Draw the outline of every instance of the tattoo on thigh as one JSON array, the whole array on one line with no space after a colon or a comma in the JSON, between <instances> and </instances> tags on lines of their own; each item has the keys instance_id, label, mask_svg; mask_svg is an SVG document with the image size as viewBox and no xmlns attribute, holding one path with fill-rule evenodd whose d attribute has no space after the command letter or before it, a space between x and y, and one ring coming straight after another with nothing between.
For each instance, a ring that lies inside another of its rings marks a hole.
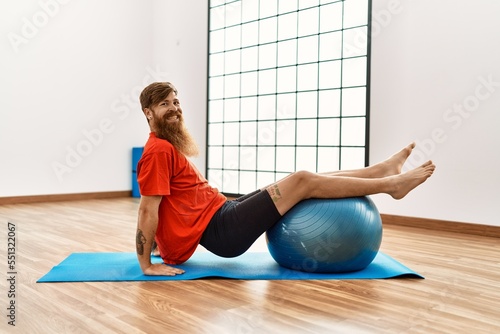
<instances>
[{"instance_id":1,"label":"tattoo on thigh","mask_svg":"<svg viewBox=\"0 0 500 334\"><path fill-rule=\"evenodd\" d=\"M269 193L273 201L274 202L276 203L278 201L282 198L280 191L277 184L274 185L268 188Z\"/></svg>"},{"instance_id":2,"label":"tattoo on thigh","mask_svg":"<svg viewBox=\"0 0 500 334\"><path fill-rule=\"evenodd\" d=\"M142 230L138 229L137 231L136 238L136 242L137 254L139 255L143 255L144 253L144 244L146 243L146 239L143 234Z\"/></svg>"}]
</instances>

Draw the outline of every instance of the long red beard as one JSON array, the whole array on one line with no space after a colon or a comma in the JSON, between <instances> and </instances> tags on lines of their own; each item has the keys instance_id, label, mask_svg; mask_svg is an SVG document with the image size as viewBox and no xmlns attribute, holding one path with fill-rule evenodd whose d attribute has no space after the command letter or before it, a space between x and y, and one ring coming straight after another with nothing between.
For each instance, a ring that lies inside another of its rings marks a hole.
<instances>
[{"instance_id":1,"label":"long red beard","mask_svg":"<svg viewBox=\"0 0 500 334\"><path fill-rule=\"evenodd\" d=\"M155 132L157 137L164 139L168 141L179 151L183 154L189 157L197 156L199 152L198 147L194 139L188 131L185 125L184 120L182 114L178 114L179 118L178 122L171 123L167 121L168 117L172 116L172 114L165 114L163 118L160 118L153 114L153 120L155 123Z\"/></svg>"}]
</instances>

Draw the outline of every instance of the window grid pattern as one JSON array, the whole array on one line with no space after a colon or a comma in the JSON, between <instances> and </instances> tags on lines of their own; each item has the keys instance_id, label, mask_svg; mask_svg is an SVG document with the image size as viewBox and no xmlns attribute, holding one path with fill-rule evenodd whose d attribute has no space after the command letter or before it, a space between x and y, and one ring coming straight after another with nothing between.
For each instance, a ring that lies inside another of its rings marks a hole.
<instances>
[{"instance_id":1,"label":"window grid pattern","mask_svg":"<svg viewBox=\"0 0 500 334\"><path fill-rule=\"evenodd\" d=\"M207 169L208 180L226 194L244 194L271 183L297 170L324 172L365 166L367 161L369 83L369 38L370 0L321 1L317 0L247 0L235 1L211 0L209 14Z\"/></svg>"}]
</instances>

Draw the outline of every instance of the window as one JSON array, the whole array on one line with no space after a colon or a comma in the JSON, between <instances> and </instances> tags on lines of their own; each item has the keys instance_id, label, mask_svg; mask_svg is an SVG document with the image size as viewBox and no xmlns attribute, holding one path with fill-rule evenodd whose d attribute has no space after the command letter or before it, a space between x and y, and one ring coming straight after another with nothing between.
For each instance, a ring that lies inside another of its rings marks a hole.
<instances>
[{"instance_id":1,"label":"window","mask_svg":"<svg viewBox=\"0 0 500 334\"><path fill-rule=\"evenodd\" d=\"M328 1L324 0L242 0L238 1L210 0L209 11L207 173L209 182L228 195L244 194L271 183L297 170L322 172L363 167L367 162L368 143L369 67L369 28L371 0Z\"/></svg>"}]
</instances>

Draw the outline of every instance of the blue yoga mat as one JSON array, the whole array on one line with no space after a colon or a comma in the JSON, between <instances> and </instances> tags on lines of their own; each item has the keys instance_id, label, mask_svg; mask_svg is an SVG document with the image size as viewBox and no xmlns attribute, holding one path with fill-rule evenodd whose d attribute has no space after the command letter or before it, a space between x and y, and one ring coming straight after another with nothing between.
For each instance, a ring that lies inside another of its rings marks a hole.
<instances>
[{"instance_id":1,"label":"blue yoga mat","mask_svg":"<svg viewBox=\"0 0 500 334\"><path fill-rule=\"evenodd\" d=\"M292 270L281 267L274 260L268 252L254 253L249 252L235 258L222 258L207 252L197 252L184 264L176 266L185 270L185 274L174 276L147 276L142 273L135 253L73 253L36 282L84 282L107 281L152 281L175 280L189 280L207 278L221 278L251 280L276 280L351 279L380 279L402 277L424 278L423 277L387 255L380 252L369 266L363 270L355 272L330 274L320 273L310 273ZM162 263L161 257L152 257L152 263Z\"/></svg>"}]
</instances>

